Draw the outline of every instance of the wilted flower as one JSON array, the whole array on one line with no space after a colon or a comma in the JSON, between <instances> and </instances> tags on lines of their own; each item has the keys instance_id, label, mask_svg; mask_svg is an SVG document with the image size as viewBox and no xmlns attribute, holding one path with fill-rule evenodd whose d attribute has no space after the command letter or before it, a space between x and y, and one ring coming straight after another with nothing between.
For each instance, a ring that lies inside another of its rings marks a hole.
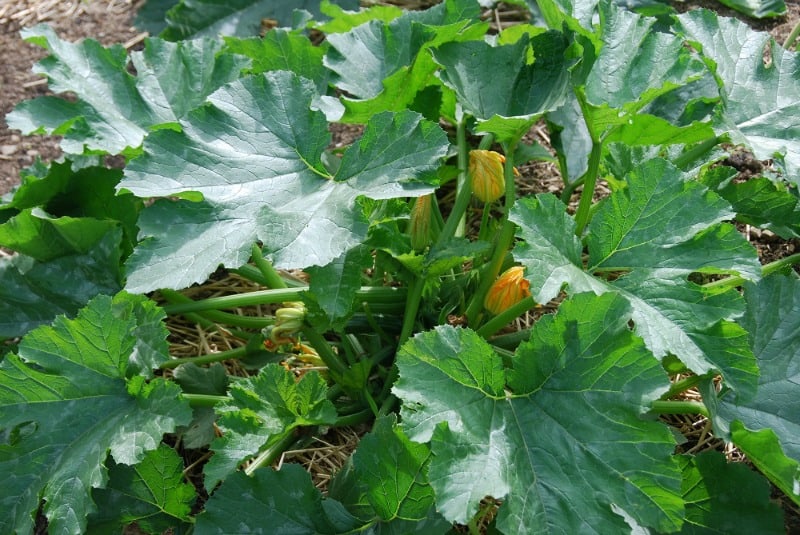
<instances>
[{"instance_id":1,"label":"wilted flower","mask_svg":"<svg viewBox=\"0 0 800 535\"><path fill-rule=\"evenodd\" d=\"M469 158L469 172L473 194L480 200L484 202L492 202L500 198L505 193L505 183L504 170L505 156L494 151L477 149L470 151Z\"/></svg>"},{"instance_id":2,"label":"wilted flower","mask_svg":"<svg viewBox=\"0 0 800 535\"><path fill-rule=\"evenodd\" d=\"M515 305L527 297L531 295L529 288L531 284L524 277L524 268L521 266L513 266L500 275L490 288L486 296L484 304L485 308L493 314L497 315Z\"/></svg>"},{"instance_id":3,"label":"wilted flower","mask_svg":"<svg viewBox=\"0 0 800 535\"><path fill-rule=\"evenodd\" d=\"M409 232L412 248L416 251L420 251L430 244L434 237L431 224L432 218L432 211L433 194L429 194L417 198L411 210L409 225Z\"/></svg>"}]
</instances>

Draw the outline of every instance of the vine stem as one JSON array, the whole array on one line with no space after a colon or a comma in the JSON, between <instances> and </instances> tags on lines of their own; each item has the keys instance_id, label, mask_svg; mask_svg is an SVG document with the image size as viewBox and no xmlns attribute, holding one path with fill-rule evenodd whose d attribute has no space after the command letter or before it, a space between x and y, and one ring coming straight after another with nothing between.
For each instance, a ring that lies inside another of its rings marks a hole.
<instances>
[{"instance_id":1,"label":"vine stem","mask_svg":"<svg viewBox=\"0 0 800 535\"><path fill-rule=\"evenodd\" d=\"M706 406L700 402L690 401L657 400L652 402L651 412L662 414L699 414L706 417L710 416L709 412Z\"/></svg>"},{"instance_id":2,"label":"vine stem","mask_svg":"<svg viewBox=\"0 0 800 535\"><path fill-rule=\"evenodd\" d=\"M486 340L517 317L536 306L536 302L533 297L529 296L494 317L488 321L477 330L477 333Z\"/></svg>"},{"instance_id":3,"label":"vine stem","mask_svg":"<svg viewBox=\"0 0 800 535\"><path fill-rule=\"evenodd\" d=\"M264 258L262 248L257 244L253 244L251 254L252 260L263 276L267 286L272 289L283 288L288 287L282 278L275 269L271 262L269 262Z\"/></svg>"},{"instance_id":4,"label":"vine stem","mask_svg":"<svg viewBox=\"0 0 800 535\"><path fill-rule=\"evenodd\" d=\"M794 265L800 263L800 253L796 253L791 255L764 265L762 267L762 277L766 277L783 269ZM703 288L714 290L719 290L723 291L727 289L740 286L746 282L746 279L740 276L733 276L704 284Z\"/></svg>"},{"instance_id":5,"label":"vine stem","mask_svg":"<svg viewBox=\"0 0 800 535\"><path fill-rule=\"evenodd\" d=\"M416 322L416 318L422 296L423 289L425 284L425 280L421 278L412 281L410 284L406 302L406 307L403 318L403 323L398 341L398 347L408 340L413 332L414 326Z\"/></svg>"},{"instance_id":6,"label":"vine stem","mask_svg":"<svg viewBox=\"0 0 800 535\"><path fill-rule=\"evenodd\" d=\"M168 305L163 308L168 315L182 314L189 312L198 312L264 304L272 304L298 300L301 294L306 291L308 287L297 287L293 288L286 288L261 290L239 294L209 298L195 301L186 298L187 301ZM372 303L395 303L405 297L405 290L391 287L372 287L366 286L357 291L357 300Z\"/></svg>"},{"instance_id":7,"label":"vine stem","mask_svg":"<svg viewBox=\"0 0 800 535\"><path fill-rule=\"evenodd\" d=\"M183 364L192 363L199 365L246 357L248 353L247 347L240 347L225 351L193 357L174 358L159 365L159 369L173 369Z\"/></svg>"},{"instance_id":8,"label":"vine stem","mask_svg":"<svg viewBox=\"0 0 800 535\"><path fill-rule=\"evenodd\" d=\"M301 330L311 346L315 349L322 360L331 372L341 377L347 373L348 368L332 350L329 342L319 333L313 327L304 324Z\"/></svg>"},{"instance_id":9,"label":"vine stem","mask_svg":"<svg viewBox=\"0 0 800 535\"><path fill-rule=\"evenodd\" d=\"M458 176L457 183L458 187L454 204L441 232L436 241L434 247L442 245L455 236L457 231L469 205L471 194L471 185L468 179L468 167L469 151L466 141L466 120L463 119L457 123L456 138L458 153L457 160Z\"/></svg>"},{"instance_id":10,"label":"vine stem","mask_svg":"<svg viewBox=\"0 0 800 535\"><path fill-rule=\"evenodd\" d=\"M661 396L660 400L666 400L694 387L702 381L703 377L695 375L691 375L683 379L674 382L667 391Z\"/></svg>"}]
</instances>

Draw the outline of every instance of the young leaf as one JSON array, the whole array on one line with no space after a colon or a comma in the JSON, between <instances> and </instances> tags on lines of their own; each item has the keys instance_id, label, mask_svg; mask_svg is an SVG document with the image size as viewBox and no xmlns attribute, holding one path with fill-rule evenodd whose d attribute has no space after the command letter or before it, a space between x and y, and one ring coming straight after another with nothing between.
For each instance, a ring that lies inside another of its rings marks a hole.
<instances>
[{"instance_id":1,"label":"young leaf","mask_svg":"<svg viewBox=\"0 0 800 535\"><path fill-rule=\"evenodd\" d=\"M251 478L241 472L231 475L206 503L205 511L198 516L194 532L198 535L215 535L221 533L247 533L266 534L281 533L303 535L333 535L355 532L363 523L346 511L342 505L334 500L324 499L319 490L314 487L310 476L300 465L286 464L279 471L268 468L257 470Z\"/></svg>"},{"instance_id":2,"label":"young leaf","mask_svg":"<svg viewBox=\"0 0 800 535\"><path fill-rule=\"evenodd\" d=\"M728 391L718 395L712 385L707 385L705 398L711 410L716 433L734 442L747 456L750 461L790 498L800 505L800 445L796 439L800 434L800 398L797 394L797 375L800 364L800 338L796 335L800 327L800 281L779 274L745 286L747 311L741 322L750 334L750 340L760 368L757 394L753 400L738 400Z\"/></svg>"},{"instance_id":3,"label":"young leaf","mask_svg":"<svg viewBox=\"0 0 800 535\"><path fill-rule=\"evenodd\" d=\"M226 50L230 52L248 57L252 60L252 67L247 71L254 74L272 71L281 70L291 71L314 82L319 93L323 95L328 91L329 71L323 66L323 57L326 50L326 46L315 46L306 35L293 32L286 29L277 28L270 31L262 38L241 39L230 37L225 39Z\"/></svg>"},{"instance_id":4,"label":"young leaf","mask_svg":"<svg viewBox=\"0 0 800 535\"><path fill-rule=\"evenodd\" d=\"M690 41L697 47L718 79L720 93L724 102L715 129L720 133L729 133L734 143L742 143L750 147L758 159L771 159L786 172L786 179L800 186L800 142L796 133L800 128L800 55L784 50L765 32L756 32L737 19L721 17L708 10L690 10L678 17L678 22ZM764 50L769 45L769 65L765 65Z\"/></svg>"},{"instance_id":5,"label":"young leaf","mask_svg":"<svg viewBox=\"0 0 800 535\"><path fill-rule=\"evenodd\" d=\"M130 53L130 59L137 72L136 77L127 72L128 56L122 45L105 48L91 38L75 44L60 40L51 28L42 25L21 32L24 38L49 50L51 54L37 65L34 70L47 75L50 89L56 92L73 92L79 100L73 102L51 95L24 102L6 117L9 125L26 133L42 131L64 136L61 145L65 152L80 154L86 149L117 154L127 149L139 147L152 126L172 123L203 102L207 96L224 84L238 77L247 60L230 54L220 53L223 44L209 40L196 40L176 44L154 39L146 39L144 51Z\"/></svg>"},{"instance_id":6,"label":"young leaf","mask_svg":"<svg viewBox=\"0 0 800 535\"><path fill-rule=\"evenodd\" d=\"M72 321L59 316L52 326L43 326L29 333L19 345L19 355L6 355L0 366L0 429L4 430L0 453L0 471L15 476L7 482L1 502L5 513L0 520L0 531L9 533L33 531L33 514L44 500L43 510L52 532L77 534L85 531L87 515L96 509L90 498L91 489L104 486L108 477L103 465L109 452L117 463L131 465L141 462L146 452L156 448L164 434L189 421L192 414L187 404L178 399L180 388L159 378L148 382L140 374L131 378L130 363L139 343L159 344L152 340L138 340L136 334L143 326L139 317L145 298L121 294L114 299L107 296L97 296ZM165 339L163 326L158 335Z\"/></svg>"},{"instance_id":7,"label":"young leaf","mask_svg":"<svg viewBox=\"0 0 800 535\"><path fill-rule=\"evenodd\" d=\"M216 409L219 415L218 425L226 431L224 436L214 441L211 447L215 454L205 468L205 486L210 489L235 470L238 464L300 426L331 424L337 419L336 409L326 397L327 387L325 380L316 372L308 372L299 381L295 381L294 376L278 365L267 365L258 375L233 384L230 388L230 401Z\"/></svg>"},{"instance_id":8,"label":"young leaf","mask_svg":"<svg viewBox=\"0 0 800 535\"><path fill-rule=\"evenodd\" d=\"M707 451L694 457L684 456L678 457L678 462L682 465L683 477L682 489L686 505L686 520L680 533L685 534L720 533L754 533L779 535L785 533L783 523L783 515L779 506L770 500L770 488L765 480L743 463L729 463L719 451Z\"/></svg>"},{"instance_id":9,"label":"young leaf","mask_svg":"<svg viewBox=\"0 0 800 535\"><path fill-rule=\"evenodd\" d=\"M665 160L655 159L636 166L626 177L627 187L612 194L598 209L588 229L589 268L584 272L580 241L573 237L575 225L554 196L545 195L517 202L510 218L521 227L517 234L525 241L515 247L514 256L527 268L526 275L532 283L531 291L538 302L546 302L556 296L562 284L568 284L571 292L592 291L621 293L632 305L636 331L659 359L671 352L699 374L719 369L730 386L747 396L754 392L758 369L746 341L746 332L731 321L743 313L743 302L737 293L714 294L686 279L693 272L736 273L755 281L761 272L753 248L729 225L719 222L733 215L727 203L698 184L684 181L679 171ZM613 281L601 280L592 274L629 272Z\"/></svg>"},{"instance_id":10,"label":"young leaf","mask_svg":"<svg viewBox=\"0 0 800 535\"><path fill-rule=\"evenodd\" d=\"M148 533L160 533L190 521L191 506L196 497L196 491L192 485L184 481L183 462L174 449L160 443L157 449L147 452L142 461L134 466L128 466L110 461L109 470L109 482L105 488L93 490L92 496L99 511L89 516L89 533L119 533L132 522L136 522L139 529Z\"/></svg>"},{"instance_id":11,"label":"young leaf","mask_svg":"<svg viewBox=\"0 0 800 535\"><path fill-rule=\"evenodd\" d=\"M353 463L360 482L363 482L367 498L378 515L385 521L390 521L396 518L412 521L419 521L426 518L430 509L434 504L434 494L427 480L427 468L431 454L428 446L411 442L395 424L395 417L387 417L376 421L370 433L362 438L354 455Z\"/></svg>"},{"instance_id":12,"label":"young leaf","mask_svg":"<svg viewBox=\"0 0 800 535\"><path fill-rule=\"evenodd\" d=\"M631 309L620 296L582 294L562 303L558 315L539 320L529 341L517 349L512 370L504 370L502 360L483 339L470 330L443 326L415 337L398 352L399 379L393 391L402 401L402 427L413 441L431 442L432 458L428 474L439 511L449 520L465 523L476 513L480 500L489 495L503 500L496 525L504 534L580 532L615 533L624 531L626 523L611 510L614 504L643 525L666 531L677 529L682 523L683 503L679 495L680 475L671 458L674 441L668 430L657 422L643 419L640 415L666 385L663 369L627 327Z\"/></svg>"},{"instance_id":13,"label":"young leaf","mask_svg":"<svg viewBox=\"0 0 800 535\"><path fill-rule=\"evenodd\" d=\"M141 197L168 196L202 197L202 201L162 200L143 211L139 222L144 240L128 262L128 289L142 293L159 287L182 288L203 280L221 264L238 267L247 261L253 242L261 240L277 268L323 266L366 239L366 220L355 205L359 194L375 199L422 195L434 189L423 183L447 151L448 142L442 129L411 112L377 115L370 120L361 139L347 150L335 175L331 177L320 160L330 138L323 113L310 109L317 96L313 83L288 72L279 71L243 78L223 88L209 98L211 103L189 114L180 131L163 130L152 133L145 146L145 154L131 162L120 185Z\"/></svg>"},{"instance_id":14,"label":"young leaf","mask_svg":"<svg viewBox=\"0 0 800 535\"><path fill-rule=\"evenodd\" d=\"M42 324L50 323L58 315L72 316L92 298L99 294L115 294L122 288L122 276L120 272L121 253L120 249L121 231L116 225L89 248L85 254L68 255L45 262L38 262L34 259L23 255L17 255L10 258L0 258L0 337L17 337Z\"/></svg>"},{"instance_id":15,"label":"young leaf","mask_svg":"<svg viewBox=\"0 0 800 535\"><path fill-rule=\"evenodd\" d=\"M182 0L179 4L167 12L166 19L168 27L159 36L170 41L182 41L201 37L216 38L220 35L246 37L259 35L263 18L275 20L282 26L291 26L294 10L307 10L318 17L320 0L295 0L291 2L275 2L271 0ZM358 0L336 0L337 4L346 9L358 9Z\"/></svg>"},{"instance_id":16,"label":"young leaf","mask_svg":"<svg viewBox=\"0 0 800 535\"><path fill-rule=\"evenodd\" d=\"M372 258L369 249L363 246L359 246L347 252L329 264L321 267L313 266L305 270L310 276L309 290L301 295L308 308L310 322L320 333L332 329L342 329L354 311L356 291L361 287L363 270L372 264Z\"/></svg>"}]
</instances>

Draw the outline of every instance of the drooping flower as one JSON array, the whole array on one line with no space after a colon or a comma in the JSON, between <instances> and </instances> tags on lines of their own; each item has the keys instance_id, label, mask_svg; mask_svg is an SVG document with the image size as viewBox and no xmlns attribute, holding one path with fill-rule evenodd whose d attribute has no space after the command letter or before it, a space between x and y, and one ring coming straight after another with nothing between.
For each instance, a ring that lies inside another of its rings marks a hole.
<instances>
[{"instance_id":1,"label":"drooping flower","mask_svg":"<svg viewBox=\"0 0 800 535\"><path fill-rule=\"evenodd\" d=\"M493 314L497 315L515 305L530 295L530 282L524 278L524 267L520 266L513 266L500 275L490 288L486 296L484 303L485 308Z\"/></svg>"},{"instance_id":2,"label":"drooping flower","mask_svg":"<svg viewBox=\"0 0 800 535\"><path fill-rule=\"evenodd\" d=\"M505 193L505 183L504 170L505 156L495 151L475 149L470 151L469 158L469 173L473 194L480 200L484 202L492 202L500 198Z\"/></svg>"}]
</instances>

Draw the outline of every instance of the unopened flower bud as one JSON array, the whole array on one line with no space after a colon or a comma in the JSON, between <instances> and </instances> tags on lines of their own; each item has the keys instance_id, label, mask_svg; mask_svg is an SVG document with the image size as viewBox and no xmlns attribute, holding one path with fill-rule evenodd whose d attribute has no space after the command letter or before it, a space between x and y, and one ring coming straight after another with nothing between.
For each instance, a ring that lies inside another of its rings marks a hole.
<instances>
[{"instance_id":1,"label":"unopened flower bud","mask_svg":"<svg viewBox=\"0 0 800 535\"><path fill-rule=\"evenodd\" d=\"M500 275L491 287L488 292L485 299L484 305L487 310L493 314L498 315L531 295L529 288L531 284L524 277L524 268L521 266L513 266Z\"/></svg>"},{"instance_id":2,"label":"unopened flower bud","mask_svg":"<svg viewBox=\"0 0 800 535\"><path fill-rule=\"evenodd\" d=\"M473 194L480 200L484 202L492 202L500 198L505 193L505 181L504 170L505 156L494 151L477 149L470 151L469 158L469 172Z\"/></svg>"},{"instance_id":3,"label":"unopened flower bud","mask_svg":"<svg viewBox=\"0 0 800 535\"><path fill-rule=\"evenodd\" d=\"M433 194L430 194L417 198L411 210L409 225L409 232L412 248L416 251L421 251L430 244L434 237L431 224L432 218L432 211Z\"/></svg>"}]
</instances>

